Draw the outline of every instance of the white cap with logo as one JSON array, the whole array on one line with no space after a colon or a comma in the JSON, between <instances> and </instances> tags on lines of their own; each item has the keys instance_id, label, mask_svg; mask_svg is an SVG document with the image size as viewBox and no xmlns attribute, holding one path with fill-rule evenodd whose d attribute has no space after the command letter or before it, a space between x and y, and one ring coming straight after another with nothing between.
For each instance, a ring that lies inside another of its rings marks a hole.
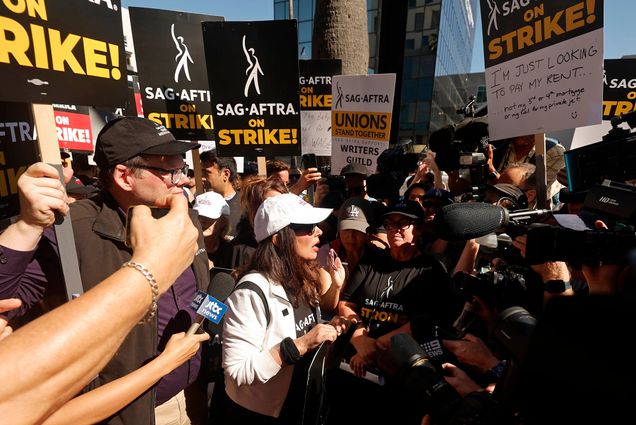
<instances>
[{"instance_id":1,"label":"white cap with logo","mask_svg":"<svg viewBox=\"0 0 636 425\"><path fill-rule=\"evenodd\" d=\"M322 222L328 217L332 210L327 208L315 208L298 196L293 194L287 193L267 198L258 208L254 221L254 226L255 238L259 242L276 233L285 227L291 224L316 224Z\"/></svg>"},{"instance_id":2,"label":"white cap with logo","mask_svg":"<svg viewBox=\"0 0 636 425\"><path fill-rule=\"evenodd\" d=\"M197 196L194 203L193 208L198 211L199 215L213 219L218 219L222 214L227 216L230 214L230 210L229 206L222 195L213 191L209 191Z\"/></svg>"}]
</instances>

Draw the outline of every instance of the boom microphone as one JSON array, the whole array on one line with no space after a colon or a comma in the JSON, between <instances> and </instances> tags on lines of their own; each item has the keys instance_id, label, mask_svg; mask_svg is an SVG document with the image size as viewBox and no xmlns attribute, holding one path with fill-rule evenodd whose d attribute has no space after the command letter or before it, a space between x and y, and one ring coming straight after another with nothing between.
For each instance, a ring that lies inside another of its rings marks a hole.
<instances>
[{"instance_id":1,"label":"boom microphone","mask_svg":"<svg viewBox=\"0 0 636 425\"><path fill-rule=\"evenodd\" d=\"M205 318L209 319L204 329L213 336L220 332L222 326L220 321L227 309L224 303L235 287L235 281L231 275L225 272L221 271L214 275L209 284L206 293L200 293L190 306L197 311L198 316L196 320L191 326L187 333L192 334L196 332L201 325Z\"/></svg>"},{"instance_id":2,"label":"boom microphone","mask_svg":"<svg viewBox=\"0 0 636 425\"><path fill-rule=\"evenodd\" d=\"M437 212L433 221L433 227L436 235L441 239L451 241L472 239L487 235L499 229L508 225L511 221L523 219L539 215L547 214L551 210L530 210L518 211L510 213L508 210L502 207L485 203L472 202L447 205Z\"/></svg>"}]
</instances>

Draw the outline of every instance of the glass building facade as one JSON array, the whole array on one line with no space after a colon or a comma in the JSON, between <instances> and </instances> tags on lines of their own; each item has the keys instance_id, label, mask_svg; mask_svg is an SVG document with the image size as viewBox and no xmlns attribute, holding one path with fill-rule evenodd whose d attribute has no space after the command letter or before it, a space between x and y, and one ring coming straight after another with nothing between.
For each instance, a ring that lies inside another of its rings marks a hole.
<instances>
[{"instance_id":1,"label":"glass building facade","mask_svg":"<svg viewBox=\"0 0 636 425\"><path fill-rule=\"evenodd\" d=\"M477 95L474 84L469 77L479 0L408 0L406 23L398 138L403 140L410 139L416 144L426 144L429 133L445 125L456 122L462 118L456 110L466 104L470 95ZM293 17L298 20L299 53L300 59L310 59L315 4L316 0L293 0ZM382 2L392 0L367 0L369 43L369 73L376 73L378 68L380 29L382 17ZM289 19L289 0L274 0L274 19Z\"/></svg>"}]
</instances>

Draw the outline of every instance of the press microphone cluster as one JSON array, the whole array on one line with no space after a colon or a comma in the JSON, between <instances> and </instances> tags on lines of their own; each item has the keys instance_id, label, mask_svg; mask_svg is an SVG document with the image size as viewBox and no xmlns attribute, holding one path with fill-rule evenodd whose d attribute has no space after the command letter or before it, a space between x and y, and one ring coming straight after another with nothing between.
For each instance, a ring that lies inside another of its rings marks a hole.
<instances>
[{"instance_id":1,"label":"press microphone cluster","mask_svg":"<svg viewBox=\"0 0 636 425\"><path fill-rule=\"evenodd\" d=\"M436 213L433 223L434 230L437 236L444 240L452 241L473 239L487 235L505 227L509 224L516 221L528 219L533 217L547 214L552 211L544 209L538 210L527 210L511 212L502 207L490 204L474 202L475 203L461 203L444 206L440 211Z\"/></svg>"}]
</instances>

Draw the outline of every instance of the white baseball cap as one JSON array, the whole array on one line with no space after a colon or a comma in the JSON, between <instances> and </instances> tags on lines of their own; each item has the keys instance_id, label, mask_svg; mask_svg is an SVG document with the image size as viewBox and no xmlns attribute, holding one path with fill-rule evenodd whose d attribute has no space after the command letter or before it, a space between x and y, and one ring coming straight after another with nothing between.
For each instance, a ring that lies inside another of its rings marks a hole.
<instances>
[{"instance_id":1,"label":"white baseball cap","mask_svg":"<svg viewBox=\"0 0 636 425\"><path fill-rule=\"evenodd\" d=\"M291 224L316 224L322 222L328 217L332 210L327 208L315 208L298 196L290 193L287 193L267 198L259 207L254 220L254 226L255 238L259 242L276 233L285 227Z\"/></svg>"},{"instance_id":2,"label":"white baseball cap","mask_svg":"<svg viewBox=\"0 0 636 425\"><path fill-rule=\"evenodd\" d=\"M229 206L223 197L218 192L210 191L199 195L195 198L195 202L192 208L198 211L199 215L213 219L218 219L222 214L227 216L230 214L230 210Z\"/></svg>"}]
</instances>

